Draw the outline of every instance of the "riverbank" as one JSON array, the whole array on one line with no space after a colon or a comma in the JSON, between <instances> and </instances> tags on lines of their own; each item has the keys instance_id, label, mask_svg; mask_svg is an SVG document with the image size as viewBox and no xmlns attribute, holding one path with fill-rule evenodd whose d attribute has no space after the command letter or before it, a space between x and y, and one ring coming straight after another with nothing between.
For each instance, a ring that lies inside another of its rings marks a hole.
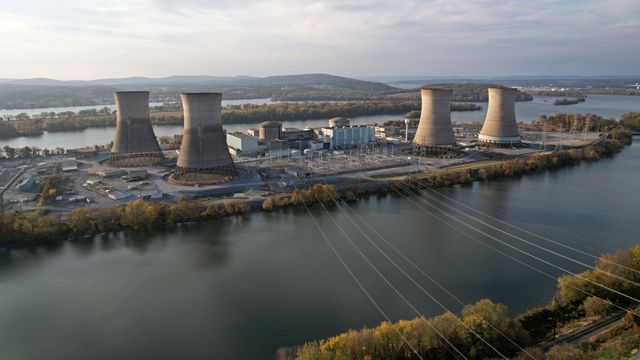
<instances>
[{"instance_id":1,"label":"riverbank","mask_svg":"<svg viewBox=\"0 0 640 360\"><path fill-rule=\"evenodd\" d=\"M100 210L78 209L68 212L29 211L25 212L0 212L0 231L3 235L0 244L5 247L24 246L50 241L59 241L68 237L80 237L129 229L136 231L147 230L188 222L201 221L228 216L243 215L253 211L272 211L276 209L319 202L330 203L335 199L349 201L373 194L407 191L407 184L415 186L448 186L536 172L575 164L581 161L594 161L604 156L610 156L631 143L630 131L616 129L610 133L608 138L603 138L590 145L567 150L536 153L502 160L480 161L441 169L434 172L422 172L393 177L368 178L349 183L327 184L320 178L308 180L306 189L295 189L290 193L278 194L263 201L238 199L180 199L177 203L150 202L135 200L123 205Z\"/></svg>"},{"instance_id":2,"label":"riverbank","mask_svg":"<svg viewBox=\"0 0 640 360\"><path fill-rule=\"evenodd\" d=\"M510 316L506 306L484 299L463 307L460 317L450 312L431 318L418 317L411 320L401 320L395 323L383 322L377 327L354 330L326 339L308 342L301 346L278 349L276 358L280 360L347 359L414 359L417 354L425 359L445 359L455 351L471 360L505 357L519 359L622 359L640 351L640 308L636 302L618 295L622 292L631 297L639 295L637 288L630 288L627 283L640 281L640 245L629 249L600 256L592 270L573 275L564 275L557 279L558 292L547 305L531 309L514 317ZM592 324L612 313L624 313L622 321L616 323L605 332L593 336L585 343L572 344L570 338L561 335ZM614 277L625 279L621 281Z\"/></svg>"}]
</instances>

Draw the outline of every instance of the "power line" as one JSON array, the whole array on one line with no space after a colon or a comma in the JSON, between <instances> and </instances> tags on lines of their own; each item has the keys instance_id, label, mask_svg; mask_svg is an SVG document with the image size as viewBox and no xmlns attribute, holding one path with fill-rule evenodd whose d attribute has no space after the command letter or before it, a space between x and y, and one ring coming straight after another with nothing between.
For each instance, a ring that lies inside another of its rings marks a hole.
<instances>
[{"instance_id":1,"label":"power line","mask_svg":"<svg viewBox=\"0 0 640 360\"><path fill-rule=\"evenodd\" d=\"M542 250L575 263L586 267L598 272L602 273L632 285L640 287L640 283L628 279L585 263L565 255L549 249L518 236L510 233L494 226L476 217L469 215L464 212L425 192L421 193L439 204L444 206L466 217L482 224L504 234ZM409 184L408 186L417 189L414 185ZM413 190L420 194L420 190ZM633 300L640 302L640 300Z\"/></svg>"},{"instance_id":2,"label":"power line","mask_svg":"<svg viewBox=\"0 0 640 360\"><path fill-rule=\"evenodd\" d=\"M404 297L398 290L377 268L367 257L353 241L349 235L344 230L326 208L324 204L316 197L317 201L328 216L354 249L376 273L396 294L402 300L418 315L424 318L427 323L439 336L442 339L448 344L460 355L465 359L468 358L444 336L436 327L432 325L430 321L420 313L415 306Z\"/></svg>"},{"instance_id":3,"label":"power line","mask_svg":"<svg viewBox=\"0 0 640 360\"><path fill-rule=\"evenodd\" d=\"M388 323L392 322L388 315L383 310L379 304L375 300L358 279L339 253L322 229L306 204L303 199L302 203L310 216L319 232L320 232L325 241L339 261L347 271L358 286L378 311L385 319ZM418 352L409 342L403 334L395 327L393 327L398 334L412 351L419 359L424 360L422 356Z\"/></svg>"},{"instance_id":4,"label":"power line","mask_svg":"<svg viewBox=\"0 0 640 360\"><path fill-rule=\"evenodd\" d=\"M438 300L418 283L377 245L349 215L344 209L337 199L333 198L333 196L329 194L332 199L349 220L368 241L389 261L406 277L424 293L444 310L453 313L449 309ZM384 242L422 274L456 300L463 306L467 306L463 302L418 266L405 255L389 242L378 232L360 216L347 204L347 205L358 218ZM508 358L470 327L462 320L458 319L461 324L503 358L508 359ZM522 351L535 360L535 358L492 324L475 312L473 313Z\"/></svg>"}]
</instances>

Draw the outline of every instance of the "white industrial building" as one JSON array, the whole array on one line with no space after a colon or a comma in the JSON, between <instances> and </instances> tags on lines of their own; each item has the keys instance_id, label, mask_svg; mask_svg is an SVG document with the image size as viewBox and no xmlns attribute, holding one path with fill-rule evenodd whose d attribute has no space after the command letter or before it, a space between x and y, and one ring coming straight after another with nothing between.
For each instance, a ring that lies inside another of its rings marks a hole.
<instances>
[{"instance_id":1,"label":"white industrial building","mask_svg":"<svg viewBox=\"0 0 640 360\"><path fill-rule=\"evenodd\" d=\"M323 128L322 130L324 143L329 145L329 149L339 149L352 148L361 145L371 143L375 141L375 132L373 127L362 125L358 126L334 127Z\"/></svg>"},{"instance_id":2,"label":"white industrial building","mask_svg":"<svg viewBox=\"0 0 640 360\"><path fill-rule=\"evenodd\" d=\"M227 145L231 153L235 155L253 155L257 154L264 153L267 147L259 142L259 138L251 136L250 135L238 132L232 133L227 133L226 138Z\"/></svg>"}]
</instances>

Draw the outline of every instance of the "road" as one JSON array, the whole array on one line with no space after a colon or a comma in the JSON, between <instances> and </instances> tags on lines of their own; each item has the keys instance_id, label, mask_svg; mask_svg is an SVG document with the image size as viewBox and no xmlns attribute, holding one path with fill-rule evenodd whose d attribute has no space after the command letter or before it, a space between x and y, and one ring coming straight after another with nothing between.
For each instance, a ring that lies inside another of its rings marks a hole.
<instances>
[{"instance_id":1,"label":"road","mask_svg":"<svg viewBox=\"0 0 640 360\"><path fill-rule=\"evenodd\" d=\"M564 343L571 343L583 341L594 335L607 330L617 325L619 321L623 318L626 313L625 311L619 311L606 316L586 326L576 330L570 333L557 338L555 340L544 343L540 346L546 351L553 346Z\"/></svg>"}]
</instances>

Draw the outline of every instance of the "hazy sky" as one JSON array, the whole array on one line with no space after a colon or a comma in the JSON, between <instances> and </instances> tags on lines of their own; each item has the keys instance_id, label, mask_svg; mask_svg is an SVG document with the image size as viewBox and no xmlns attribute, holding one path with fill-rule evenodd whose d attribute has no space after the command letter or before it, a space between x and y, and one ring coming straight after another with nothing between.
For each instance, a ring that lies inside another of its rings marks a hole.
<instances>
[{"instance_id":1,"label":"hazy sky","mask_svg":"<svg viewBox=\"0 0 640 360\"><path fill-rule=\"evenodd\" d=\"M0 1L0 78L46 77L64 79L84 79L132 76L162 76L182 74L221 75L266 75L321 72L349 76L384 75L511 75L571 74L584 75L640 74L640 0L524 0L519 1L483 0L427 0L419 1L369 0L334 0L322 1L270 0L266 1L234 0L211 1L199 0L41 0Z\"/></svg>"}]
</instances>

